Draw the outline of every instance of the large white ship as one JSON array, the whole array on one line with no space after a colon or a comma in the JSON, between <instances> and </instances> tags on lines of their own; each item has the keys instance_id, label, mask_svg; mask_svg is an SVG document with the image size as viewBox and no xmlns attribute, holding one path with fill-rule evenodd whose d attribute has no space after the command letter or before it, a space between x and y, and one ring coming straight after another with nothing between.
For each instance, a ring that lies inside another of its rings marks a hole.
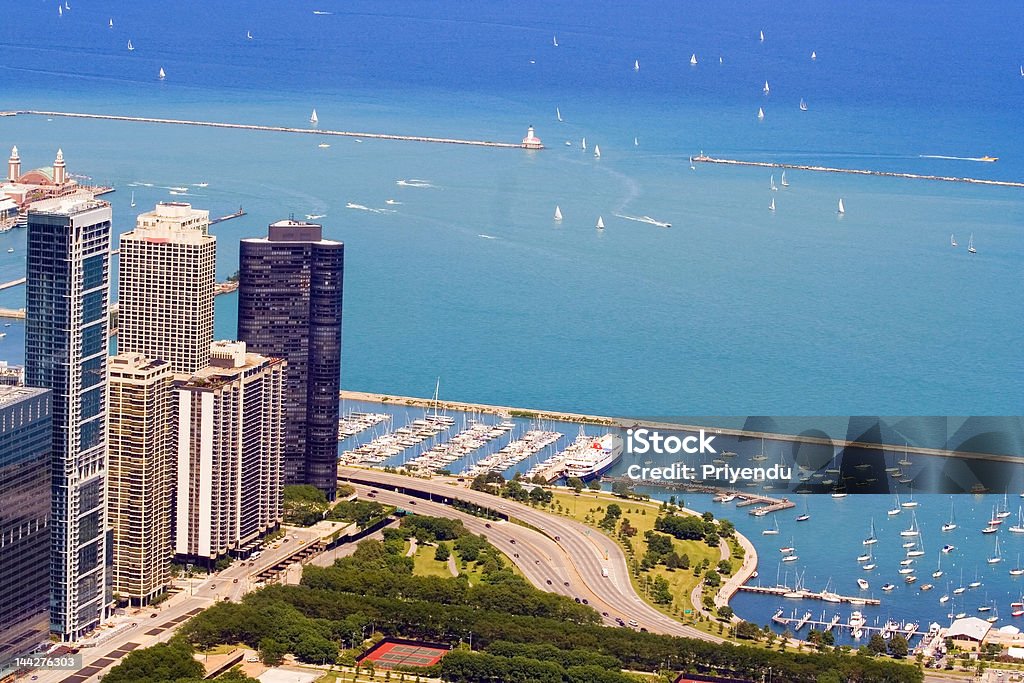
<instances>
[{"instance_id":1,"label":"large white ship","mask_svg":"<svg viewBox=\"0 0 1024 683\"><path fill-rule=\"evenodd\" d=\"M599 476L613 465L621 458L623 449L623 440L618 434L607 433L600 437L593 437L581 436L574 445L571 455L564 461L564 474L566 478L577 477L583 480L591 479Z\"/></svg>"}]
</instances>

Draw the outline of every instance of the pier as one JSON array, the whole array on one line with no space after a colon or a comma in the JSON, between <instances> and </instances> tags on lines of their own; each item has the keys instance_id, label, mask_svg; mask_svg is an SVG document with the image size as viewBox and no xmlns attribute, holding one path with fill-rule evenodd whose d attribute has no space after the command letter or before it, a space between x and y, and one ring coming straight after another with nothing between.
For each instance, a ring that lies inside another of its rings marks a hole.
<instances>
[{"instance_id":1,"label":"pier","mask_svg":"<svg viewBox=\"0 0 1024 683\"><path fill-rule=\"evenodd\" d=\"M805 589L795 589L783 586L768 587L762 586L750 586L745 585L737 587L739 591L752 593L813 600L822 600L835 603L845 603L855 605L880 605L881 601L876 598L845 596L832 593L810 591Z\"/></svg>"},{"instance_id":2,"label":"pier","mask_svg":"<svg viewBox=\"0 0 1024 683\"><path fill-rule=\"evenodd\" d=\"M920 625L912 622L908 624L913 629L908 629L905 625L893 622L881 626L864 623L852 623L848 621L844 622L838 613L828 620L823 612L817 619L812 616L811 612L806 611L798 618L795 611L791 612L791 616L785 616L784 610L780 608L770 620L774 623L786 627L793 626L794 631L798 631L807 625L822 631L829 631L835 628L850 630L854 638L859 638L865 635L870 636L874 631L882 634L884 638L889 639L893 635L900 635L909 640L918 636L924 638L931 633L919 630Z\"/></svg>"},{"instance_id":3,"label":"pier","mask_svg":"<svg viewBox=\"0 0 1024 683\"><path fill-rule=\"evenodd\" d=\"M222 222L236 218L246 215L246 211L240 206L238 211L216 218L210 220L208 225L213 225Z\"/></svg>"},{"instance_id":4,"label":"pier","mask_svg":"<svg viewBox=\"0 0 1024 683\"><path fill-rule=\"evenodd\" d=\"M312 128L304 128L206 121L120 115L32 110L18 110L11 112L6 112L5 115L26 115L147 123L270 132L305 134L319 136L338 136L365 139L390 140L476 146L498 148L526 149L525 144L504 142L381 133L358 132Z\"/></svg>"},{"instance_id":5,"label":"pier","mask_svg":"<svg viewBox=\"0 0 1024 683\"><path fill-rule=\"evenodd\" d=\"M703 163L767 168L772 169L785 169L829 173L838 173L871 176L974 184L1007 187L1024 188L1024 182L980 179L966 177L946 176L887 171L855 169L774 162L762 162L717 158L701 154L692 158L693 163Z\"/></svg>"}]
</instances>

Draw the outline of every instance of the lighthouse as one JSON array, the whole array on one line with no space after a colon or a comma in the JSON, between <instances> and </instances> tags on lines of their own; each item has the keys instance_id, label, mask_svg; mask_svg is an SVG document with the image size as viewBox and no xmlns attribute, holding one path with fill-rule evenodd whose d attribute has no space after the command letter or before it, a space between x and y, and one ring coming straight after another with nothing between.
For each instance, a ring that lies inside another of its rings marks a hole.
<instances>
[{"instance_id":1,"label":"lighthouse","mask_svg":"<svg viewBox=\"0 0 1024 683\"><path fill-rule=\"evenodd\" d=\"M59 148L53 166L53 180L55 185L60 186L64 184L67 180L67 176L65 162L63 156L62 150Z\"/></svg>"},{"instance_id":2,"label":"lighthouse","mask_svg":"<svg viewBox=\"0 0 1024 683\"><path fill-rule=\"evenodd\" d=\"M543 145L540 139L536 137L533 126L531 124L528 128L526 137L523 138L522 143L523 148L528 149L542 149Z\"/></svg>"},{"instance_id":3,"label":"lighthouse","mask_svg":"<svg viewBox=\"0 0 1024 683\"><path fill-rule=\"evenodd\" d=\"M12 149L8 164L8 180L15 183L21 175L21 162L17 147L15 145Z\"/></svg>"}]
</instances>

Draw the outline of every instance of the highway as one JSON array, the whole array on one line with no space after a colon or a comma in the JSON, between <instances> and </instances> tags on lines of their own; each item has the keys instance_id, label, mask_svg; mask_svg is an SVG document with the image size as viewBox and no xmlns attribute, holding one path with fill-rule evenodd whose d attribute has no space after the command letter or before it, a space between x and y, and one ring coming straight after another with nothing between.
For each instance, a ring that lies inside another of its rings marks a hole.
<instances>
[{"instance_id":1,"label":"highway","mask_svg":"<svg viewBox=\"0 0 1024 683\"><path fill-rule=\"evenodd\" d=\"M466 526L476 533L484 533L493 544L514 559L528 580L539 588L587 599L599 612L608 612L606 623L613 623L616 615L626 621L635 620L642 627L653 632L719 642L723 640L676 621L643 601L636 593L629 579L625 554L615 542L580 523L539 511L526 505L473 490L451 478L420 479L373 470L340 467L339 476L377 486L377 499L391 501L394 494L386 494L382 486L394 487L432 497L451 497L487 507L525 522L539 531L515 524L495 524L481 531L476 523L487 524L484 520L460 513L447 505L440 506L406 494L398 498L410 510L474 520L474 526ZM601 575L604 568L608 569L609 577Z\"/></svg>"}]
</instances>

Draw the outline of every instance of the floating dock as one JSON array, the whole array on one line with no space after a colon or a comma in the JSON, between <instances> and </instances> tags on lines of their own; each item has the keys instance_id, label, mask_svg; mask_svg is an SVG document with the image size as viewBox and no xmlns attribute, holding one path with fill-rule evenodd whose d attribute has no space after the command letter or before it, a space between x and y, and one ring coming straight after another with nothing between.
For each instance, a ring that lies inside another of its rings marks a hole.
<instances>
[{"instance_id":1,"label":"floating dock","mask_svg":"<svg viewBox=\"0 0 1024 683\"><path fill-rule=\"evenodd\" d=\"M773 587L743 585L738 587L739 591L783 597L789 594L798 594L799 599L826 600L826 595L824 591L818 592L781 586ZM828 596L832 598L827 602L835 602L856 605L880 605L881 601L876 598L869 598L841 595L829 593Z\"/></svg>"},{"instance_id":2,"label":"floating dock","mask_svg":"<svg viewBox=\"0 0 1024 683\"><path fill-rule=\"evenodd\" d=\"M32 110L19 110L4 113L4 115L32 115L37 116L135 122L257 131L304 134L319 136L339 136L366 139L391 140L476 146L498 148L527 149L535 149L539 147L528 147L523 143L516 143L394 134L346 131L312 128L305 128L191 120L120 115Z\"/></svg>"},{"instance_id":3,"label":"floating dock","mask_svg":"<svg viewBox=\"0 0 1024 683\"><path fill-rule=\"evenodd\" d=\"M965 177L930 175L888 171L867 170L786 163L749 161L720 158L713 157L702 154L691 158L694 163L703 163L767 168L774 169L786 169L828 173L838 173L871 176L912 179L975 184L1006 187L1024 188L1024 182L980 179Z\"/></svg>"}]
</instances>

